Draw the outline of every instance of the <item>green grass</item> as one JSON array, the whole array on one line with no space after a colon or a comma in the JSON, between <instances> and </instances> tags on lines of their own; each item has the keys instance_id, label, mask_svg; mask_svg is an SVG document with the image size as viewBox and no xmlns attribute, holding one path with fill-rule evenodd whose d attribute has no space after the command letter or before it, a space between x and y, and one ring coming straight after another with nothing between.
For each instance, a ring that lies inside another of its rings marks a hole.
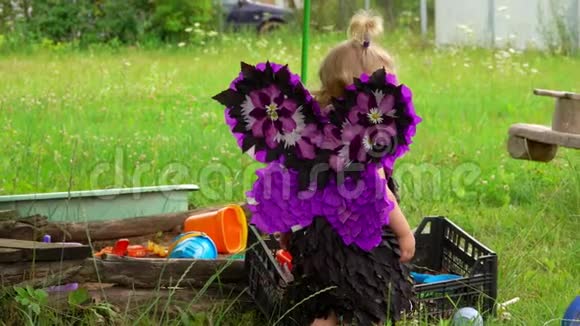
<instances>
[{"instance_id":1,"label":"green grass","mask_svg":"<svg viewBox=\"0 0 580 326\"><path fill-rule=\"evenodd\" d=\"M43 50L0 57L0 173L0 194L95 189L181 183L199 183L203 190L191 197L195 205L241 200L253 181L253 171L260 166L241 154L223 121L222 108L210 98L225 88L238 72L240 59L251 64L266 60L289 64L293 72L299 72L300 39L296 36L282 35L260 40L242 36L203 46L144 51L134 48L77 52L69 50ZM397 164L397 175L403 185L402 207L413 227L426 215L446 215L499 254L499 302L520 296L521 301L509 307L511 321L494 320L493 324L538 325L562 316L566 307L580 291L580 247L577 240L580 227L580 152L561 148L555 160L547 164L510 159L505 149L508 127L514 122L550 124L554 103L552 99L531 95L534 87L580 92L580 58L473 49L433 49L401 36L390 36L382 42L397 58L399 78L414 90L416 109L425 121L420 126L411 152ZM317 88L316 70L328 48L342 39L341 35L314 35L311 46L309 88Z\"/></svg>"}]
</instances>

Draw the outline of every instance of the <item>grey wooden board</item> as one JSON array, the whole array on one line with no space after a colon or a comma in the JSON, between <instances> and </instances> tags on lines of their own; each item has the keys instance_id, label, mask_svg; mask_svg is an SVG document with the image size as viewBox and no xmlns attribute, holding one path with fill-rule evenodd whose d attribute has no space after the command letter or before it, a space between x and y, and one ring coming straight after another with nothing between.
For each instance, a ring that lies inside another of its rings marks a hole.
<instances>
[{"instance_id":1,"label":"grey wooden board","mask_svg":"<svg viewBox=\"0 0 580 326\"><path fill-rule=\"evenodd\" d=\"M542 89L534 89L534 91L533 91L535 95L544 96L548 96L558 98L577 100L580 100L580 94L571 92L563 91L548 90Z\"/></svg>"},{"instance_id":2,"label":"grey wooden board","mask_svg":"<svg viewBox=\"0 0 580 326\"><path fill-rule=\"evenodd\" d=\"M38 261L54 261L76 259L83 259L93 255L90 247L85 245L81 246L63 246L62 244L54 243L46 243L31 241L8 239L0 239L0 262L8 262L29 261L33 260Z\"/></svg>"},{"instance_id":3,"label":"grey wooden board","mask_svg":"<svg viewBox=\"0 0 580 326\"><path fill-rule=\"evenodd\" d=\"M512 125L509 129L509 135L516 136L528 139L547 144L557 145L559 146L576 149L580 149L580 135L565 133L554 131L549 127L541 125L520 123Z\"/></svg>"}]
</instances>

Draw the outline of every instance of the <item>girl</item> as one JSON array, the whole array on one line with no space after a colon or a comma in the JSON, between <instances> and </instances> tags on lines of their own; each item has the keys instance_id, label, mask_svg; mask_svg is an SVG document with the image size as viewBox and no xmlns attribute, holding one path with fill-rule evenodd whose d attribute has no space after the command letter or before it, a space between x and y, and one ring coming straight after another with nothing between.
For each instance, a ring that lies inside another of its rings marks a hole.
<instances>
[{"instance_id":1,"label":"girl","mask_svg":"<svg viewBox=\"0 0 580 326\"><path fill-rule=\"evenodd\" d=\"M338 316L349 322L355 322L361 325L380 324L387 319L394 321L401 318L402 312L410 309L412 286L408 279L408 272L401 263L409 262L414 255L415 247L415 239L392 190L387 188L388 197L395 205L389 215L390 225L384 228L383 242L370 252L362 250L355 245L345 246L339 237L324 219L318 218L309 226L299 231L279 234L279 240L282 247L288 249L294 258L292 274L295 280L288 292L288 299L295 304L311 296L313 296L296 308L310 325L338 325ZM360 12L351 19L349 30L350 39L334 47L323 61L319 71L321 86L316 98L323 110L333 110L330 99L343 97L344 89L363 73L370 74L383 67L390 73L395 73L392 57L386 51L374 42L374 38L383 32L382 19L366 12ZM339 252L343 252L346 258L341 260L331 259ZM380 174L385 179L385 171L381 169ZM390 228L394 233L393 237Z\"/></svg>"},{"instance_id":2,"label":"girl","mask_svg":"<svg viewBox=\"0 0 580 326\"><path fill-rule=\"evenodd\" d=\"M395 160L407 151L420 119L414 111L410 89L396 82L392 58L372 40L383 31L381 18L362 11L352 18L349 29L350 39L332 49L320 67L321 90L313 98L287 66L266 62L254 66L242 63L240 74L228 88L213 98L226 106L225 119L242 150L267 166L257 171L258 178L247 195L253 223L264 233L279 233L281 246L288 249L293 257L292 281L285 294L288 306L294 308L292 318L302 325L336 325L340 318L346 322L364 326L398 320L411 308L412 286L404 264L414 256L414 237L392 191L387 187ZM384 168L377 172L379 164Z\"/></svg>"}]
</instances>

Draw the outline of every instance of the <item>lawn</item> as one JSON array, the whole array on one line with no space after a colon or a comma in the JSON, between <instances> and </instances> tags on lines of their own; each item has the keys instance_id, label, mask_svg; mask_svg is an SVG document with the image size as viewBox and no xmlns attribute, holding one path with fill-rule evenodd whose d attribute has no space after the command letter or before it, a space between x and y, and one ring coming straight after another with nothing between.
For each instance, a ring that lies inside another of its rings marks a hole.
<instances>
[{"instance_id":1,"label":"lawn","mask_svg":"<svg viewBox=\"0 0 580 326\"><path fill-rule=\"evenodd\" d=\"M228 86L237 73L240 59L251 64L268 60L289 64L292 71L299 72L300 38L292 35L276 35L260 39L241 35L228 37L205 45L146 50L136 48L76 50L56 47L0 56L0 194L96 189L164 184L198 183L202 190L191 197L192 205L202 205L242 200L254 177L252 172L260 166L239 151L224 122L222 108L210 98ZM499 254L499 302L520 296L521 301L509 307L512 319L503 323L521 325L540 325L563 316L565 308L580 291L580 246L578 240L580 225L580 152L560 148L557 158L548 164L513 160L507 154L505 146L509 124L521 122L550 124L554 104L552 99L534 96L531 90L536 87L580 92L580 57L555 56L534 52L523 53L508 49L494 51L466 48L437 49L401 35L392 35L382 42L396 57L399 79L414 90L416 109L425 121L420 126L411 152L397 163L396 175L402 185L402 207L413 227L426 215L445 215ZM312 38L308 88L317 88L316 70L325 52L343 36L323 33Z\"/></svg>"}]
</instances>

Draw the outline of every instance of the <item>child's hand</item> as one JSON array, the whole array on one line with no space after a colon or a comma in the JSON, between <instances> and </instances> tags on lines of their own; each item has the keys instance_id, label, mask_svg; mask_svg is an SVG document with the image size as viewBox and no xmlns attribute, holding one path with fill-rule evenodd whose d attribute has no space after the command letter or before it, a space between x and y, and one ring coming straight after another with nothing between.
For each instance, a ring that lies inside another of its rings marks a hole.
<instances>
[{"instance_id":1,"label":"child's hand","mask_svg":"<svg viewBox=\"0 0 580 326\"><path fill-rule=\"evenodd\" d=\"M288 250L289 246L290 239L291 235L291 232L285 233L276 232L275 234L274 232L274 238L279 242L280 246L281 249Z\"/></svg>"},{"instance_id":2,"label":"child's hand","mask_svg":"<svg viewBox=\"0 0 580 326\"><path fill-rule=\"evenodd\" d=\"M410 262L413 257L415 253L415 240L414 235L411 231L405 234L405 235L398 238L401 254L400 262L405 263Z\"/></svg>"}]
</instances>

